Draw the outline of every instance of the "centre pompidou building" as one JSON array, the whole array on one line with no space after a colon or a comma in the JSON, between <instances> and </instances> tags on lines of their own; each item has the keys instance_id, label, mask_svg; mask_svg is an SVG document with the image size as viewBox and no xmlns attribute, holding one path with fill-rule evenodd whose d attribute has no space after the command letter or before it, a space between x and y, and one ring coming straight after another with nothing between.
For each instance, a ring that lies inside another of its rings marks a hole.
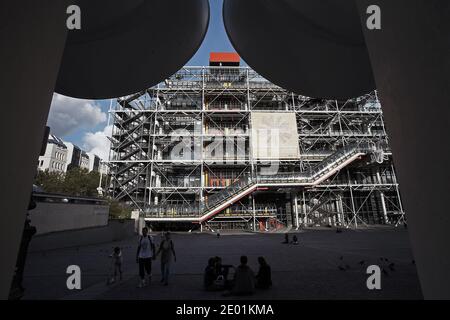
<instances>
[{"instance_id":1,"label":"centre pompidou building","mask_svg":"<svg viewBox=\"0 0 450 320\"><path fill-rule=\"evenodd\" d=\"M352 226L383 224L397 225L404 222L404 214L381 109L375 92L344 101L317 99L298 95L271 83L250 68L240 66L240 57L233 53L211 53L209 66L189 66L183 68L160 84L138 93L117 99L110 111L110 120L113 127L109 164L111 171L110 195L115 199L126 202L140 212L154 228L207 229L243 229L263 231L310 226Z\"/></svg>"}]
</instances>

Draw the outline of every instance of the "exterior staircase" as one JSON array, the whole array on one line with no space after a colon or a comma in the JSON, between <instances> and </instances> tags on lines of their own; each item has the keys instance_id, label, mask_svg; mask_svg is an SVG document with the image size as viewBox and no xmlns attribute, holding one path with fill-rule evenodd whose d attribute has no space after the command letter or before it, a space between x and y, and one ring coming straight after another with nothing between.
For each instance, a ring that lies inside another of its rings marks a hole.
<instances>
[{"instance_id":1,"label":"exterior staircase","mask_svg":"<svg viewBox=\"0 0 450 320\"><path fill-rule=\"evenodd\" d=\"M242 198L247 196L260 188L275 187L312 187L319 184L333 175L360 157L374 151L369 143L358 143L360 144L348 145L342 148L323 160L308 171L299 173L279 173L272 175L261 175L254 177L248 176L244 176L226 188L208 198L208 202L200 208L198 216L179 216L165 217L164 215L157 217L147 216L145 220L162 222L179 221L198 223L206 222L225 209Z\"/></svg>"}]
</instances>

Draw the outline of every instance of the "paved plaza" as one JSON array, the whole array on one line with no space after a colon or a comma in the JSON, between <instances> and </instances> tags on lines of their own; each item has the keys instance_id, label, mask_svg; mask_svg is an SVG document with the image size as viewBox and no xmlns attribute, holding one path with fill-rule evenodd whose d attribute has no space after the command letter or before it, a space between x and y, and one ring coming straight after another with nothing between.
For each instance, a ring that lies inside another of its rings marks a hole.
<instances>
[{"instance_id":1,"label":"paved plaza","mask_svg":"<svg viewBox=\"0 0 450 320\"><path fill-rule=\"evenodd\" d=\"M247 299L422 299L421 292L415 266L410 248L407 230L400 228L370 228L372 229L350 230L346 229L341 233L337 233L333 230L308 230L297 233L300 245L282 244L285 235L280 233L266 234L244 233L239 234L225 233L219 238L211 234L175 233L173 238L177 255L177 262L173 264L169 286L165 287L160 282L160 263L157 259L153 265L153 282L149 287L137 288L138 280L138 267L135 261L137 238L118 242L30 253L28 257L24 282L26 293L24 299L234 299L229 297L223 297L221 292L205 292L202 287L203 271L210 256L222 256L223 263L237 265L241 255L248 255L249 265L257 272L257 256L264 256L272 268L273 287L266 291L258 291ZM108 256L115 246L122 247L124 259L123 267L124 277L122 281L111 285L106 284L111 265ZM366 267L371 264L376 264L386 269L381 278L382 290L368 290L366 286ZM71 290L66 289L66 268L70 265L79 265L82 273L82 290ZM155 234L155 238L158 243L161 238L159 234Z\"/></svg>"}]
</instances>

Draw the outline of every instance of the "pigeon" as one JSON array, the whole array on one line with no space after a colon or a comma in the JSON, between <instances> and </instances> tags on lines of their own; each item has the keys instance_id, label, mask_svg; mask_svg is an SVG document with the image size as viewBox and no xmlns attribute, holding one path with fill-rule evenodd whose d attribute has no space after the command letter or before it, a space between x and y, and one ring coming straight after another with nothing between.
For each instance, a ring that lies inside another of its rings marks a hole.
<instances>
[{"instance_id":1,"label":"pigeon","mask_svg":"<svg viewBox=\"0 0 450 320\"><path fill-rule=\"evenodd\" d=\"M339 256L341 257L338 259L343 260L343 256Z\"/></svg>"},{"instance_id":2,"label":"pigeon","mask_svg":"<svg viewBox=\"0 0 450 320\"><path fill-rule=\"evenodd\" d=\"M382 269L382 273L386 275L387 277L389 274L383 267Z\"/></svg>"},{"instance_id":3,"label":"pigeon","mask_svg":"<svg viewBox=\"0 0 450 320\"><path fill-rule=\"evenodd\" d=\"M338 266L339 270L343 271L347 270L342 266L340 265Z\"/></svg>"},{"instance_id":4,"label":"pigeon","mask_svg":"<svg viewBox=\"0 0 450 320\"><path fill-rule=\"evenodd\" d=\"M394 266L396 265L394 263L390 263L389 266L388 266L391 271L395 271Z\"/></svg>"},{"instance_id":5,"label":"pigeon","mask_svg":"<svg viewBox=\"0 0 450 320\"><path fill-rule=\"evenodd\" d=\"M359 262L359 266L360 264L361 266L365 264L365 262L366 261L362 260Z\"/></svg>"}]
</instances>

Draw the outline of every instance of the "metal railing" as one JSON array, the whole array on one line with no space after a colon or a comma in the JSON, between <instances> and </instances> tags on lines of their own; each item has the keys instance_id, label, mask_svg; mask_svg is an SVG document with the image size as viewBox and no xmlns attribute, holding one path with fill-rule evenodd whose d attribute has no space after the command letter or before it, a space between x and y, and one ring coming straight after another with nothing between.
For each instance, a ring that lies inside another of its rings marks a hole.
<instances>
[{"instance_id":1,"label":"metal railing","mask_svg":"<svg viewBox=\"0 0 450 320\"><path fill-rule=\"evenodd\" d=\"M209 196L206 200L204 204L196 205L187 204L173 207L167 206L154 206L146 211L148 217L169 217L194 216L199 217L207 214L235 196L246 191L253 186L257 184L311 184L323 177L338 167L353 156L359 153L366 153L374 151L374 145L368 142L362 142L345 146L329 156L315 166L306 171L298 173L279 173L272 175L260 175L253 177L250 175L244 175L237 179L230 185L218 192ZM176 211L177 207L180 211Z\"/></svg>"}]
</instances>

